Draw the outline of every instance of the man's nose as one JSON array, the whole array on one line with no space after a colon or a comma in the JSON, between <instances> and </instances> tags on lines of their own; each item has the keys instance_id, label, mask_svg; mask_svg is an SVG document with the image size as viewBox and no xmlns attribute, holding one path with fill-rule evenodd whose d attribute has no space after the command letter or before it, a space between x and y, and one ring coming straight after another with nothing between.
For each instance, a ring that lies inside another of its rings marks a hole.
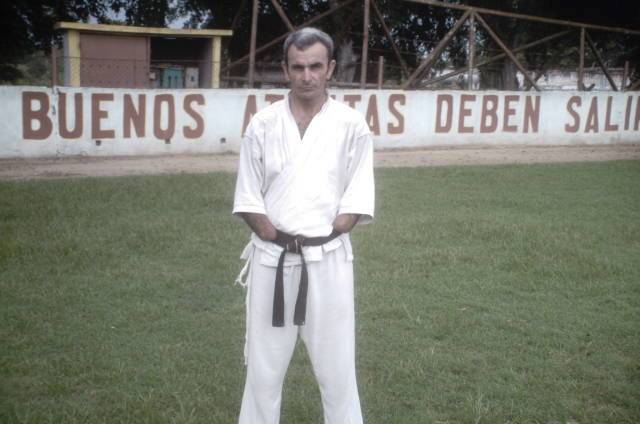
<instances>
[{"instance_id":1,"label":"man's nose","mask_svg":"<svg viewBox=\"0 0 640 424\"><path fill-rule=\"evenodd\" d=\"M305 81L306 82L311 80L311 73L310 69L305 67L304 69L303 76L303 81Z\"/></svg>"}]
</instances>

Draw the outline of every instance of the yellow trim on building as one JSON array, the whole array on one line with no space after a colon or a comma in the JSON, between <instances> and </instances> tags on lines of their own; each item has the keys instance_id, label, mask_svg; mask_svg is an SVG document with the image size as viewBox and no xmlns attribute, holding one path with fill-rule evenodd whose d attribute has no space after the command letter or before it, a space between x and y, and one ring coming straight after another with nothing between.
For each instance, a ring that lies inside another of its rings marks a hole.
<instances>
[{"instance_id":1,"label":"yellow trim on building","mask_svg":"<svg viewBox=\"0 0 640 424\"><path fill-rule=\"evenodd\" d=\"M232 36L233 30L201 29L180 29L149 27L142 27L122 25L92 24L72 22L58 22L55 26L56 29L69 30L75 30L85 32L121 33L145 35L170 36L179 37L211 37Z\"/></svg>"},{"instance_id":2,"label":"yellow trim on building","mask_svg":"<svg viewBox=\"0 0 640 424\"><path fill-rule=\"evenodd\" d=\"M65 39L65 57L68 62L65 68L65 83L70 86L75 87L79 87L81 82L80 73L81 54L80 45L80 39L79 32L75 30L69 30Z\"/></svg>"},{"instance_id":3,"label":"yellow trim on building","mask_svg":"<svg viewBox=\"0 0 640 424\"><path fill-rule=\"evenodd\" d=\"M219 88L220 86L221 55L221 37L218 36L213 38L212 43L212 63L211 67L212 71L211 73L212 77L211 86L213 88Z\"/></svg>"}]
</instances>

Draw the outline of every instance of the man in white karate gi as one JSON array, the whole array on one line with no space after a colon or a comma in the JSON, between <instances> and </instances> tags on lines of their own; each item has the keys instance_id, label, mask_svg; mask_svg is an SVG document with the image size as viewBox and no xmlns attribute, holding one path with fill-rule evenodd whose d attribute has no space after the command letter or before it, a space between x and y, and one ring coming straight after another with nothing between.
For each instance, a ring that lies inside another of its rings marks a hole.
<instances>
[{"instance_id":1,"label":"man in white karate gi","mask_svg":"<svg viewBox=\"0 0 640 424\"><path fill-rule=\"evenodd\" d=\"M333 41L326 33L314 28L304 28L291 34L284 42L283 70L290 85L288 96L258 112L247 127L241 149L233 213L242 217L252 230L251 240L241 256L247 261L239 282L247 270L247 306L245 357L247 365L247 375L239 420L240 424L275 424L279 422L283 381L299 335L306 345L321 394L325 424L361 424L362 416L356 380L355 361L353 258L349 232L356 225L372 220L374 211L373 148L370 130L362 115L348 106L329 97L326 88L336 63L333 59Z\"/></svg>"}]
</instances>

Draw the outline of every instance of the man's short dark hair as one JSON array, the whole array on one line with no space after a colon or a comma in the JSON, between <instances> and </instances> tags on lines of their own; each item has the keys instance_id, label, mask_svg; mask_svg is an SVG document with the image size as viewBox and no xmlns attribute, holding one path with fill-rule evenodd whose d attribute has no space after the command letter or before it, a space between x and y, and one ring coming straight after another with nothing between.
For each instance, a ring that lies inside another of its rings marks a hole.
<instances>
[{"instance_id":1,"label":"man's short dark hair","mask_svg":"<svg viewBox=\"0 0 640 424\"><path fill-rule=\"evenodd\" d=\"M332 38L326 33L319 29L312 27L305 27L290 34L285 40L283 46L283 59L285 64L288 64L288 52L291 45L293 45L300 50L304 50L309 47L318 42L326 47L328 55L328 62L332 60L334 49L334 44Z\"/></svg>"}]
</instances>

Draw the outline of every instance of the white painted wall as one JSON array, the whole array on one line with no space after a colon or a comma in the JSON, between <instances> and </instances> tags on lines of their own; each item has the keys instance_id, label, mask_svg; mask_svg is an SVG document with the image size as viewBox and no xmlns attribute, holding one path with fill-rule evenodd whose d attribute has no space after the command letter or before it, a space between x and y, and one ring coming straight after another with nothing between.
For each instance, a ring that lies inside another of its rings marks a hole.
<instances>
[{"instance_id":1,"label":"white painted wall","mask_svg":"<svg viewBox=\"0 0 640 424\"><path fill-rule=\"evenodd\" d=\"M288 90L203 89L185 90L142 90L57 87L53 88L36 87L2 86L0 90L0 115L3 122L0 133L0 157L43 157L77 155L99 156L122 155L150 155L170 153L212 153L238 150L243 129L254 105L259 109L269 104L275 96L284 96ZM552 145L630 143L640 142L640 93L530 92L444 91L330 90L338 100L350 103L365 115L373 131L376 149L436 146L487 145ZM125 116L126 103L145 111L144 132L140 136L134 131L126 138L126 129L131 127ZM82 130L76 135L66 137L60 124L61 112L66 111L65 129L72 130L80 123L75 121L75 96L82 98ZM167 141L163 134L172 124L174 129ZM169 104L173 102L173 119L169 119ZM140 96L145 97L145 108L139 106ZM42 125L51 129L37 134ZM66 106L59 103L66 94ZM156 107L160 118L153 118ZM44 105L47 112L38 112Z\"/></svg>"}]
</instances>

